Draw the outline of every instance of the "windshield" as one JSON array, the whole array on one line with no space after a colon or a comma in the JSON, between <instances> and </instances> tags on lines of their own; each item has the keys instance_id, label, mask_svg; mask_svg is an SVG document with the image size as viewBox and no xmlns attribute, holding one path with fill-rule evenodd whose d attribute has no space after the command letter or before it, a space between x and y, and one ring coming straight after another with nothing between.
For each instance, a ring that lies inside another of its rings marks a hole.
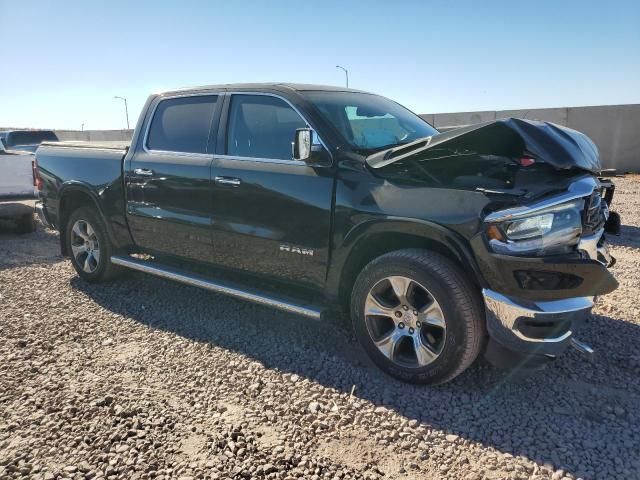
<instances>
[{"instance_id":1,"label":"windshield","mask_svg":"<svg viewBox=\"0 0 640 480\"><path fill-rule=\"evenodd\" d=\"M53 131L17 131L15 132L10 132L7 136L5 142L7 146L31 145L38 144L44 141L58 141L58 138Z\"/></svg>"},{"instance_id":2,"label":"windshield","mask_svg":"<svg viewBox=\"0 0 640 480\"><path fill-rule=\"evenodd\" d=\"M367 154L384 149L411 142L417 139L438 134L437 130L418 116L395 102L383 97L371 94L352 92L309 91L304 94L318 108L325 119L334 125L346 141L356 150Z\"/></svg>"}]
</instances>

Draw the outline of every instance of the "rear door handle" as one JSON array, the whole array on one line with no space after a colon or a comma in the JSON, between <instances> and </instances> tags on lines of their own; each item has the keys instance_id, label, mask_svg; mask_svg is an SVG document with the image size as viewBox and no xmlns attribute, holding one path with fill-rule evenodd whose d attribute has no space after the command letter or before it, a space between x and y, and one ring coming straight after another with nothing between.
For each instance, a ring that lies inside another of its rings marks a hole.
<instances>
[{"instance_id":1,"label":"rear door handle","mask_svg":"<svg viewBox=\"0 0 640 480\"><path fill-rule=\"evenodd\" d=\"M237 178L226 177L216 176L214 179L215 183L219 185L231 186L235 187L240 186L241 182L241 179Z\"/></svg>"},{"instance_id":2,"label":"rear door handle","mask_svg":"<svg viewBox=\"0 0 640 480\"><path fill-rule=\"evenodd\" d=\"M154 170L143 168L138 168L134 169L134 175L145 176L152 176L154 172L152 171Z\"/></svg>"}]
</instances>

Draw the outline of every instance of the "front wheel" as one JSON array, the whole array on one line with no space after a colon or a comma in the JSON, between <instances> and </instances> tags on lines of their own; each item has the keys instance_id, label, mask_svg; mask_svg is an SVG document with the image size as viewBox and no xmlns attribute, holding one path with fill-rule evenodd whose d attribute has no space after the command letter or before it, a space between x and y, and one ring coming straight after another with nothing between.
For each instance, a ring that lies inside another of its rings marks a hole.
<instances>
[{"instance_id":1,"label":"front wheel","mask_svg":"<svg viewBox=\"0 0 640 480\"><path fill-rule=\"evenodd\" d=\"M76 210L69 217L66 228L66 249L71 259L73 266L80 277L89 282L97 282L106 281L114 278L123 270L119 266L112 264L110 259L114 249L104 225L98 214L92 209L84 207Z\"/></svg>"},{"instance_id":2,"label":"front wheel","mask_svg":"<svg viewBox=\"0 0 640 480\"><path fill-rule=\"evenodd\" d=\"M381 369L400 380L416 383L438 384L451 380L472 364L482 349L486 335L484 317L478 292L457 266L441 255L426 250L408 249L389 253L377 258L365 267L358 277L353 290L351 306L352 323L358 340L370 357Z\"/></svg>"}]
</instances>

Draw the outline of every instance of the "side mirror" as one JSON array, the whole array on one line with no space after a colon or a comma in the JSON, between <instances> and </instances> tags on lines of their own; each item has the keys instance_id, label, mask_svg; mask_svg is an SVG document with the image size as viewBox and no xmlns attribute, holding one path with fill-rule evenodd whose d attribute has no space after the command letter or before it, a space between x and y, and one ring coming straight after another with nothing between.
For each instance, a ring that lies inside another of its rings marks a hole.
<instances>
[{"instance_id":1,"label":"side mirror","mask_svg":"<svg viewBox=\"0 0 640 480\"><path fill-rule=\"evenodd\" d=\"M303 161L308 161L311 156L312 148L312 141L313 131L309 128L301 128L296 130L295 135L294 142L292 143L293 157L294 160Z\"/></svg>"}]
</instances>

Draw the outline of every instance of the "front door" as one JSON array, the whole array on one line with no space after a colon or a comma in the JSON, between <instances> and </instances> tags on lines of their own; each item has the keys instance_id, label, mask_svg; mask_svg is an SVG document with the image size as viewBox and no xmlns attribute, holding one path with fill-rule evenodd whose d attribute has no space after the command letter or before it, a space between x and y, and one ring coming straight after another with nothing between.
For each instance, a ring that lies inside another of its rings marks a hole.
<instances>
[{"instance_id":1,"label":"front door","mask_svg":"<svg viewBox=\"0 0 640 480\"><path fill-rule=\"evenodd\" d=\"M214 262L227 267L320 287L324 282L328 262L331 213L334 179L329 165L313 166L292 159L292 143L296 129L306 127L307 123L289 103L280 97L264 94L231 94L229 100L226 117L226 145L219 146L212 165L213 188L212 225Z\"/></svg>"},{"instance_id":2,"label":"front door","mask_svg":"<svg viewBox=\"0 0 640 480\"><path fill-rule=\"evenodd\" d=\"M213 143L210 144L213 120L219 108L217 95L192 95L160 99L157 103L143 142L143 148L139 148L126 166L125 179L127 189L127 218L132 235L137 245L148 251L175 256L190 260L211 261L211 216L212 194L211 169Z\"/></svg>"}]
</instances>

